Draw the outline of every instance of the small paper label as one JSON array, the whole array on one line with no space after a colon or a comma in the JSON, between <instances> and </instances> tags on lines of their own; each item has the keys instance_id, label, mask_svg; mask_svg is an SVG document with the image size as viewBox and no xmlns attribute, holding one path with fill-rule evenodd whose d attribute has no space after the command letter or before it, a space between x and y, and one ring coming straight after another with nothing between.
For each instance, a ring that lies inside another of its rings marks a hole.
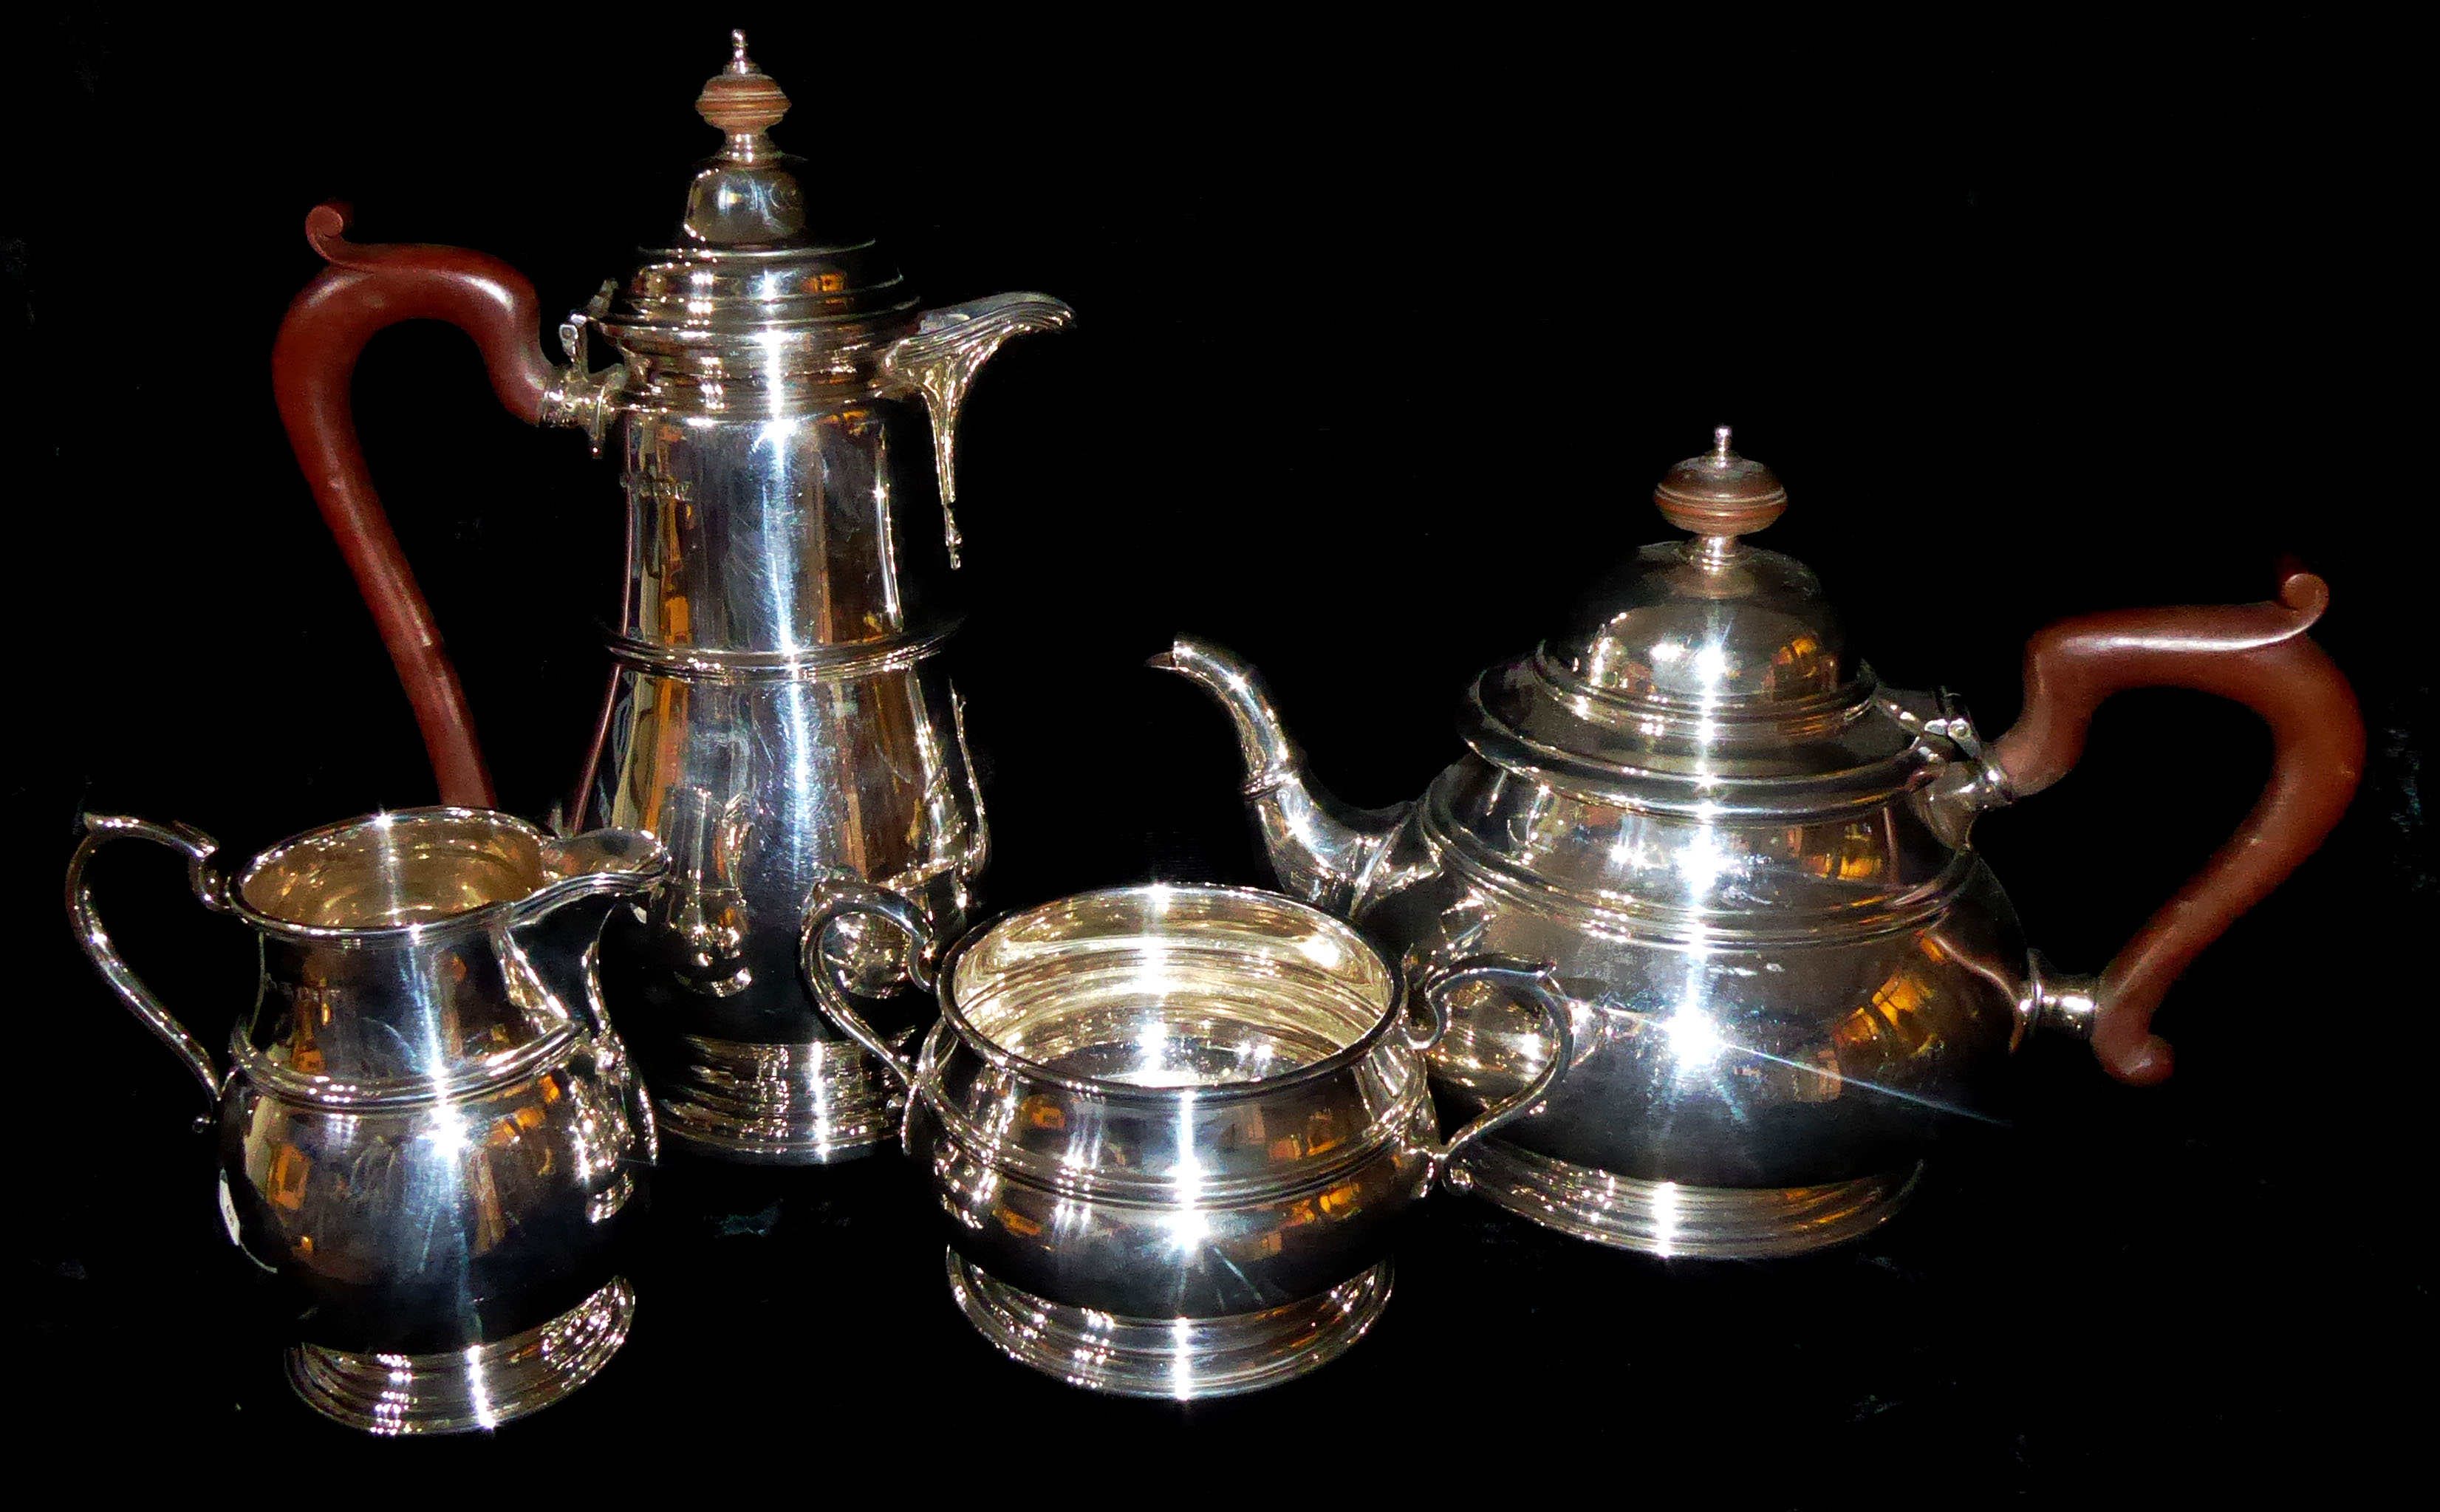
<instances>
[{"instance_id":1,"label":"small paper label","mask_svg":"<svg viewBox=\"0 0 2440 1512\"><path fill-rule=\"evenodd\" d=\"M276 1273L277 1268L263 1263L247 1249L242 1232L241 1224L225 1172L222 1171L217 1181L217 1195L220 1213L230 1240L248 1259L265 1271Z\"/></svg>"}]
</instances>

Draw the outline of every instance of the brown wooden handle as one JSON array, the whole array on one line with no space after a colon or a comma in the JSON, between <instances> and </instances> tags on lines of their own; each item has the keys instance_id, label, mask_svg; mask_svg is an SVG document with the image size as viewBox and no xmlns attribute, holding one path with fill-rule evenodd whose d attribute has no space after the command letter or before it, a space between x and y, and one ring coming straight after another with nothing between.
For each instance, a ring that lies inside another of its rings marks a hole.
<instances>
[{"instance_id":1,"label":"brown wooden handle","mask_svg":"<svg viewBox=\"0 0 2440 1512\"><path fill-rule=\"evenodd\" d=\"M2138 687L2175 687L2212 693L2247 705L2270 725L2274 763L2265 791L2237 831L2114 958L2101 977L2092 1037L2093 1051L2112 1075L2134 1086L2157 1084L2172 1071L2171 1047L2150 1032L2150 1021L2168 987L2198 955L2316 850L2341 816L2359 783L2366 747L2356 697L2343 675L2305 633L2328 605L2328 590L2319 577L2295 567L2285 572L2277 602L2230 606L2185 606L2108 612L2064 621L2038 633L2026 648L2024 712L1991 750L2018 798L2039 791L2065 776L2081 755L2093 712L2111 694Z\"/></svg>"},{"instance_id":2,"label":"brown wooden handle","mask_svg":"<svg viewBox=\"0 0 2440 1512\"><path fill-rule=\"evenodd\" d=\"M468 333L480 348L496 395L512 415L535 424L555 370L539 345L539 302L530 282L507 263L470 250L432 245L356 245L342 239L352 212L333 202L311 211L305 226L309 243L331 264L292 301L274 348L273 366L277 403L300 467L376 621L415 711L445 803L490 808L494 799L460 682L373 487L352 419L350 384L365 343L387 326L413 319L442 319Z\"/></svg>"}]
</instances>

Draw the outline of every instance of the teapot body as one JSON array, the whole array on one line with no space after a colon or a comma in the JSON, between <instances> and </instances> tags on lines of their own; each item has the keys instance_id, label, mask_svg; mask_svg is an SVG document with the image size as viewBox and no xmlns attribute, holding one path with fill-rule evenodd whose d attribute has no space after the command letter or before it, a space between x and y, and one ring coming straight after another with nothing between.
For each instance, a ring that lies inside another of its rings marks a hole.
<instances>
[{"instance_id":1,"label":"teapot body","mask_svg":"<svg viewBox=\"0 0 2440 1512\"><path fill-rule=\"evenodd\" d=\"M1390 837L1355 920L1404 954L1408 969L1481 951L1551 962L1574 1006L1572 1059L1538 1111L1506 1125L1459 1157L1462 1176L1490 1200L1580 1236L1665 1255L1746 1257L1836 1241L1875 1226L1910 1195L1921 1160L1952 1120L1981 1115L2033 1017L2032 965L2013 908L1978 855L1947 846L1914 801L1932 776L1875 805L1828 815L1713 817L1640 812L1553 787L1470 756L1444 772ZM1436 1090L1468 1107L1511 1097L1544 1069L1551 1043L1533 1006L1479 987L1451 994L1449 1029L1429 1057Z\"/></svg>"}]
</instances>

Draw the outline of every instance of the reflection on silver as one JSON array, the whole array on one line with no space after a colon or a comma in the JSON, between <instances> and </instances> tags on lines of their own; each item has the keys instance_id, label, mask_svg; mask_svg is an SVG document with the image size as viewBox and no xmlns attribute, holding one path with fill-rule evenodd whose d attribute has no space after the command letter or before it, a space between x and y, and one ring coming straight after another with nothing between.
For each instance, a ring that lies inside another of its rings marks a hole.
<instances>
[{"instance_id":1,"label":"reflection on silver","mask_svg":"<svg viewBox=\"0 0 2440 1512\"><path fill-rule=\"evenodd\" d=\"M618 927L604 946L614 1011L635 1045L673 1140L719 1159L806 1163L856 1157L887 1135L892 1089L816 1010L796 970L796 931L816 882L839 872L903 892L945 933L964 927L988 846L954 692L935 658L958 622L946 575L957 563L953 445L959 410L980 367L1010 337L1068 325L1068 307L1041 294L1006 295L926 313L877 245L829 234L807 164L771 142L787 99L745 54L743 41L697 104L727 144L695 171L672 245L650 252L615 297L572 318L566 338L579 369L584 332L597 331L616 348L619 365L545 417L607 436L624 460L628 560L603 741L575 805L584 821L645 829L669 840L677 867L666 897L641 928ZM834 942L831 964L859 996L888 996L908 979L903 950L852 926Z\"/></svg>"},{"instance_id":2,"label":"reflection on silver","mask_svg":"<svg viewBox=\"0 0 2440 1512\"><path fill-rule=\"evenodd\" d=\"M1119 1395L1186 1400L1240 1395L1301 1376L1336 1359L1367 1333L1386 1307L1393 1280L1386 1260L1317 1296L1246 1316L1208 1322L1183 1318L1133 1319L1034 1297L990 1276L950 1250L946 1258L952 1298L981 1335L1012 1359L1072 1385Z\"/></svg>"},{"instance_id":3,"label":"reflection on silver","mask_svg":"<svg viewBox=\"0 0 2440 1512\"><path fill-rule=\"evenodd\" d=\"M658 884L668 860L652 837L612 829L558 840L503 815L451 807L386 813L312 832L271 849L227 881L211 864L216 843L188 827L91 815L66 876L67 906L81 944L122 999L196 1069L216 1101L223 1213L234 1242L278 1283L302 1321L289 1374L310 1405L355 1428L393 1434L489 1427L547 1405L589 1379L623 1340L633 1295L612 1270L640 1175L656 1153L651 1111L599 1001L593 950L610 912ZM125 965L96 912L85 871L100 845L124 837L153 840L186 854L200 901L254 927L262 952L260 999L232 1033L225 1076Z\"/></svg>"},{"instance_id":4,"label":"reflection on silver","mask_svg":"<svg viewBox=\"0 0 2440 1512\"><path fill-rule=\"evenodd\" d=\"M547 1406L592 1378L621 1346L632 1325L636 1294L625 1278L616 1278L563 1316L498 1341L439 1354L355 1353L307 1342L288 1352L287 1372L293 1389L314 1409L345 1425L382 1436L487 1431Z\"/></svg>"},{"instance_id":5,"label":"reflection on silver","mask_svg":"<svg viewBox=\"0 0 2440 1512\"><path fill-rule=\"evenodd\" d=\"M1911 1197L1923 1171L1921 1163L1869 1177L1808 1187L1740 1189L1636 1180L1542 1157L1513 1144L1492 1141L1461 1160L1472 1191L1512 1213L1571 1235L1671 1259L1757 1259L1838 1243L1870 1232Z\"/></svg>"},{"instance_id":6,"label":"reflection on silver","mask_svg":"<svg viewBox=\"0 0 2440 1512\"><path fill-rule=\"evenodd\" d=\"M1954 700L1884 690L1856 655L1809 569L1738 538L1785 506L1775 478L1720 446L1672 474L1660 501L1703 533L1642 549L1597 586L1556 637L1476 680L1460 714L1467 753L1413 803L1370 814L1347 808L1313 784L1256 672L1216 646L1184 638L1155 663L1199 681L1230 716L1249 774L1245 794L1282 887L1401 945L1410 972L1480 950L1552 962L1575 1008L1572 1058L1542 1114L1508 1125L1460 1159L1456 1175L1502 1205L1571 1233L1656 1253L1745 1255L1797 1251L1854 1235L1894 1211L1947 1119L1980 1116L1994 1077L2028 1027L2073 1020L2072 994L2041 995L2012 908L1966 839L1975 816L2010 796ZM1435 1085L1462 1104L1508 1097L1552 1062L1539 1013L1508 992L1479 983L1451 994L1452 1023L1429 1061Z\"/></svg>"},{"instance_id":7,"label":"reflection on silver","mask_svg":"<svg viewBox=\"0 0 2440 1512\"><path fill-rule=\"evenodd\" d=\"M799 1044L760 1044L688 1035L680 1042L684 1053L658 1084L654 1098L663 1134L674 1142L740 1163L777 1164L853 1157L895 1135L904 1106L891 1084L872 1075L864 1052L848 1038Z\"/></svg>"},{"instance_id":8,"label":"reflection on silver","mask_svg":"<svg viewBox=\"0 0 2440 1512\"><path fill-rule=\"evenodd\" d=\"M1552 1043L1568 1045L1567 1009L1538 966L1476 959L1421 984L1426 1021L1408 1019L1400 975L1347 926L1285 897L1248 890L1154 885L1086 893L1003 918L951 945L938 970L941 1017L912 1062L901 1061L827 982L821 942L834 926L862 916L907 932L919 963L936 954L928 926L905 899L844 878L820 890L802 931L808 974L829 1011L911 1087L903 1142L929 1180L950 1239L952 1288L977 1328L1015 1358L1083 1386L1131 1395L1189 1398L1250 1390L1308 1370L1357 1339L1387 1301L1392 1233L1456 1150L1539 1106L1567 1056L1444 1143L1438 1140L1417 1044L1433 1040L1452 991L1489 984L1539 1004Z\"/></svg>"}]
</instances>

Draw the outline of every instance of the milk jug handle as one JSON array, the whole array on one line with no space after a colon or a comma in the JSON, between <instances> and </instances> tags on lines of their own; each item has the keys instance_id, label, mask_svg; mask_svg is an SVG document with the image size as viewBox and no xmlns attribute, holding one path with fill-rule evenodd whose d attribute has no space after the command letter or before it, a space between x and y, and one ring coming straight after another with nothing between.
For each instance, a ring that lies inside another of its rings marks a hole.
<instances>
[{"instance_id":1,"label":"milk jug handle","mask_svg":"<svg viewBox=\"0 0 2440 1512\"><path fill-rule=\"evenodd\" d=\"M203 832L182 824L153 822L133 818L86 814L81 820L85 833L71 858L65 880L66 908L80 945L116 993L147 1027L189 1068L214 1106L220 1095L220 1076L206 1049L184 1029L119 955L101 923L84 874L91 858L103 844L126 837L146 839L178 850L188 858L191 886L201 901L214 911L230 911L225 882L209 863L218 842Z\"/></svg>"},{"instance_id":2,"label":"milk jug handle","mask_svg":"<svg viewBox=\"0 0 2440 1512\"><path fill-rule=\"evenodd\" d=\"M306 220L307 240L330 265L291 302L274 348L273 366L276 399L299 466L375 620L412 705L445 803L489 809L495 801L458 676L371 482L352 417L350 386L360 353L374 333L409 319L441 319L466 332L479 346L496 395L511 413L529 423L540 423L547 399L563 382L540 347L537 297L529 281L503 261L468 250L432 245L356 245L342 238L351 211L334 202L317 207Z\"/></svg>"},{"instance_id":3,"label":"milk jug handle","mask_svg":"<svg viewBox=\"0 0 2440 1512\"><path fill-rule=\"evenodd\" d=\"M2036 793L2064 778L2080 757L2093 713L2108 696L2133 688L2172 687L2207 693L2243 704L2267 722L2273 741L2272 769L2263 793L2235 833L2094 979L2036 978L2033 1005L2040 1021L2084 1035L2110 1075L2136 1086L2158 1083L2173 1069L2169 1045L2149 1032L2151 1019L2168 987L2196 957L2317 849L2343 813L2360 780L2366 735L2357 701L2345 676L2305 633L2328 605L2328 590L2321 578L2293 566L2284 573L2277 602L2224 606L2180 606L2108 612L2063 621L2039 632L2026 648L2024 711L1990 749L2007 801Z\"/></svg>"}]
</instances>

